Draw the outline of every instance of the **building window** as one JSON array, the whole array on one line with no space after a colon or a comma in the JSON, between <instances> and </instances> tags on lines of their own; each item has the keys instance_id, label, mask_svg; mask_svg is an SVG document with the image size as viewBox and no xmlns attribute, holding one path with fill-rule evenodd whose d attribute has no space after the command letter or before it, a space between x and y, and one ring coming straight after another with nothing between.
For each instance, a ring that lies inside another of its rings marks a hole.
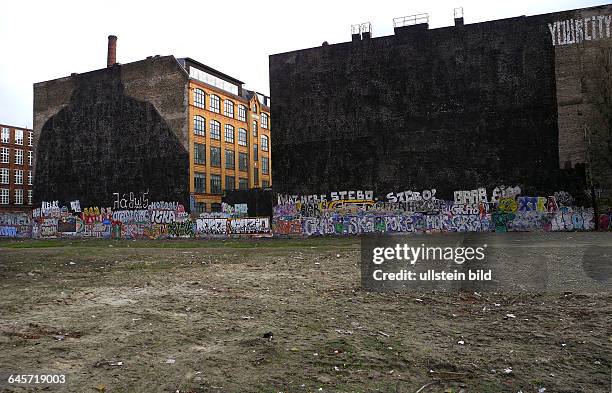
<instances>
[{"instance_id":1,"label":"building window","mask_svg":"<svg viewBox=\"0 0 612 393\"><path fill-rule=\"evenodd\" d=\"M196 212L199 213L205 213L206 211L206 203L201 202L197 202L196 205Z\"/></svg>"},{"instance_id":2,"label":"building window","mask_svg":"<svg viewBox=\"0 0 612 393\"><path fill-rule=\"evenodd\" d=\"M23 204L23 189L15 189L15 204Z\"/></svg>"},{"instance_id":3,"label":"building window","mask_svg":"<svg viewBox=\"0 0 612 393\"><path fill-rule=\"evenodd\" d=\"M210 150L210 165L214 167L220 167L221 165L221 151L220 147L211 147Z\"/></svg>"},{"instance_id":4,"label":"building window","mask_svg":"<svg viewBox=\"0 0 612 393\"><path fill-rule=\"evenodd\" d=\"M28 190L28 204L31 205L33 204L33 192L32 190Z\"/></svg>"},{"instance_id":5,"label":"building window","mask_svg":"<svg viewBox=\"0 0 612 393\"><path fill-rule=\"evenodd\" d=\"M265 129L269 128L268 127L268 115L264 113L262 113L261 116L261 127Z\"/></svg>"},{"instance_id":6,"label":"building window","mask_svg":"<svg viewBox=\"0 0 612 393\"><path fill-rule=\"evenodd\" d=\"M205 173L195 172L194 175L194 192L197 193L205 193L206 191L206 177Z\"/></svg>"},{"instance_id":7,"label":"building window","mask_svg":"<svg viewBox=\"0 0 612 393\"><path fill-rule=\"evenodd\" d=\"M15 149L15 164L19 165L23 165L23 150L19 149Z\"/></svg>"},{"instance_id":8,"label":"building window","mask_svg":"<svg viewBox=\"0 0 612 393\"><path fill-rule=\"evenodd\" d=\"M210 111L217 113L220 113L220 99L218 96L214 95L210 95Z\"/></svg>"},{"instance_id":9,"label":"building window","mask_svg":"<svg viewBox=\"0 0 612 393\"><path fill-rule=\"evenodd\" d=\"M259 188L259 173L258 168L254 168L254 186L255 188Z\"/></svg>"},{"instance_id":10,"label":"building window","mask_svg":"<svg viewBox=\"0 0 612 393\"><path fill-rule=\"evenodd\" d=\"M214 194L221 194L222 189L221 184L221 176L212 174L210 175L210 179L211 193Z\"/></svg>"},{"instance_id":11,"label":"building window","mask_svg":"<svg viewBox=\"0 0 612 393\"><path fill-rule=\"evenodd\" d=\"M248 179L244 178L239 178L239 190L247 190L248 188Z\"/></svg>"},{"instance_id":12,"label":"building window","mask_svg":"<svg viewBox=\"0 0 612 393\"><path fill-rule=\"evenodd\" d=\"M235 151L226 149L225 152L225 164L226 162L225 168L228 169L235 169Z\"/></svg>"},{"instance_id":13,"label":"building window","mask_svg":"<svg viewBox=\"0 0 612 393\"><path fill-rule=\"evenodd\" d=\"M234 104L232 101L228 100L224 100L224 114L225 116L233 118L234 116Z\"/></svg>"},{"instance_id":14,"label":"building window","mask_svg":"<svg viewBox=\"0 0 612 393\"><path fill-rule=\"evenodd\" d=\"M19 145L23 145L23 139L24 135L23 134L23 130L15 130L15 144Z\"/></svg>"},{"instance_id":15,"label":"building window","mask_svg":"<svg viewBox=\"0 0 612 393\"><path fill-rule=\"evenodd\" d=\"M9 163L10 152L8 147L2 147L0 153L1 163Z\"/></svg>"},{"instance_id":16,"label":"building window","mask_svg":"<svg viewBox=\"0 0 612 393\"><path fill-rule=\"evenodd\" d=\"M1 134L1 142L4 143L10 143L10 129L5 127L2 127Z\"/></svg>"},{"instance_id":17,"label":"building window","mask_svg":"<svg viewBox=\"0 0 612 393\"><path fill-rule=\"evenodd\" d=\"M252 126L253 130L252 130L253 132L253 136L257 136L258 132L258 125L257 121L253 120L253 128Z\"/></svg>"},{"instance_id":18,"label":"building window","mask_svg":"<svg viewBox=\"0 0 612 393\"><path fill-rule=\"evenodd\" d=\"M33 151L28 151L28 162L29 166L33 166Z\"/></svg>"},{"instance_id":19,"label":"building window","mask_svg":"<svg viewBox=\"0 0 612 393\"><path fill-rule=\"evenodd\" d=\"M32 171L28 171L28 185L33 185L33 173Z\"/></svg>"},{"instance_id":20,"label":"building window","mask_svg":"<svg viewBox=\"0 0 612 393\"><path fill-rule=\"evenodd\" d=\"M18 185L22 185L23 183L23 170L21 170L17 169L16 171L15 169L15 184Z\"/></svg>"},{"instance_id":21,"label":"building window","mask_svg":"<svg viewBox=\"0 0 612 393\"><path fill-rule=\"evenodd\" d=\"M210 135L211 139L221 140L220 139L220 124L218 121L212 120L210 122Z\"/></svg>"},{"instance_id":22,"label":"building window","mask_svg":"<svg viewBox=\"0 0 612 393\"><path fill-rule=\"evenodd\" d=\"M238 140L238 144L241 146L247 146L247 130L241 128L239 129Z\"/></svg>"},{"instance_id":23,"label":"building window","mask_svg":"<svg viewBox=\"0 0 612 393\"><path fill-rule=\"evenodd\" d=\"M225 189L230 191L235 189L235 177L233 176L225 176Z\"/></svg>"},{"instance_id":24,"label":"building window","mask_svg":"<svg viewBox=\"0 0 612 393\"><path fill-rule=\"evenodd\" d=\"M267 157L262 157L261 164L262 175L263 174L269 174L269 158Z\"/></svg>"},{"instance_id":25,"label":"building window","mask_svg":"<svg viewBox=\"0 0 612 393\"><path fill-rule=\"evenodd\" d=\"M248 169L248 157L247 153L245 153L239 152L239 170L242 171L247 171Z\"/></svg>"},{"instance_id":26,"label":"building window","mask_svg":"<svg viewBox=\"0 0 612 393\"><path fill-rule=\"evenodd\" d=\"M198 107L199 108L205 108L205 93L203 90L195 88L194 93L194 106Z\"/></svg>"},{"instance_id":27,"label":"building window","mask_svg":"<svg viewBox=\"0 0 612 393\"><path fill-rule=\"evenodd\" d=\"M264 151L268 151L269 149L269 140L268 136L264 135L262 135L261 138L261 150Z\"/></svg>"},{"instance_id":28,"label":"building window","mask_svg":"<svg viewBox=\"0 0 612 393\"><path fill-rule=\"evenodd\" d=\"M8 168L1 168L0 171L0 184L9 184L10 178L10 172Z\"/></svg>"},{"instance_id":29,"label":"building window","mask_svg":"<svg viewBox=\"0 0 612 393\"><path fill-rule=\"evenodd\" d=\"M243 105L238 105L238 120L245 122L246 122L247 107Z\"/></svg>"},{"instance_id":30,"label":"building window","mask_svg":"<svg viewBox=\"0 0 612 393\"><path fill-rule=\"evenodd\" d=\"M206 144L194 143L194 163L196 164L205 165L206 163Z\"/></svg>"},{"instance_id":31,"label":"building window","mask_svg":"<svg viewBox=\"0 0 612 393\"><path fill-rule=\"evenodd\" d=\"M31 147L33 146L33 133L34 132L30 131L28 133L28 146Z\"/></svg>"},{"instance_id":32,"label":"building window","mask_svg":"<svg viewBox=\"0 0 612 393\"><path fill-rule=\"evenodd\" d=\"M265 180L262 180L262 188L269 188L270 186L270 182Z\"/></svg>"},{"instance_id":33,"label":"building window","mask_svg":"<svg viewBox=\"0 0 612 393\"><path fill-rule=\"evenodd\" d=\"M200 116L194 116L194 134L196 135L205 136L206 132L206 119Z\"/></svg>"},{"instance_id":34,"label":"building window","mask_svg":"<svg viewBox=\"0 0 612 393\"><path fill-rule=\"evenodd\" d=\"M253 113L256 114L257 114L257 107L255 103L254 102L252 109Z\"/></svg>"},{"instance_id":35,"label":"building window","mask_svg":"<svg viewBox=\"0 0 612 393\"><path fill-rule=\"evenodd\" d=\"M225 127L225 141L229 143L234 143L234 128L232 125L228 124L226 124Z\"/></svg>"},{"instance_id":36,"label":"building window","mask_svg":"<svg viewBox=\"0 0 612 393\"><path fill-rule=\"evenodd\" d=\"M0 189L0 204L4 204L5 205L9 204L9 189Z\"/></svg>"},{"instance_id":37,"label":"building window","mask_svg":"<svg viewBox=\"0 0 612 393\"><path fill-rule=\"evenodd\" d=\"M258 146L259 145L255 144L253 146L253 157L254 161L258 161Z\"/></svg>"}]
</instances>

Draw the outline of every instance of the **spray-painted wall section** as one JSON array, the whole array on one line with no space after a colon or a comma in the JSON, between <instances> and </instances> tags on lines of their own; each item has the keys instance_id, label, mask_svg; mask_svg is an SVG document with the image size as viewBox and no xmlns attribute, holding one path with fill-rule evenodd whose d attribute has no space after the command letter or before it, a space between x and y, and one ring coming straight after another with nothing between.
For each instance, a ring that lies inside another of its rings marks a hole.
<instances>
[{"instance_id":1,"label":"spray-painted wall section","mask_svg":"<svg viewBox=\"0 0 612 393\"><path fill-rule=\"evenodd\" d=\"M485 188L455 191L453 202L435 198L436 190L393 192L387 193L383 199L373 198L373 191L356 191L328 194L303 196L291 195L278 195L273 217L273 233L280 235L355 235L373 233L461 232L559 231L590 231L596 228L593 208L573 206L573 197L566 192L557 192L552 195L540 196L522 196L520 186L510 187L499 186L489 193ZM598 217L600 230L610 230L612 218L610 214L603 214Z\"/></svg>"},{"instance_id":2,"label":"spray-painted wall section","mask_svg":"<svg viewBox=\"0 0 612 393\"><path fill-rule=\"evenodd\" d=\"M241 205L228 205L224 207L224 212L196 217L190 216L185 210L183 205L177 202L149 202L144 192L139 196L130 195L126 198L117 197L113 207L88 207L81 209L79 201L71 201L70 207L60 206L59 202L43 202L40 208L34 209L31 216L25 213L0 213L0 237L17 238L55 238L62 237L130 239L198 238L244 236L271 236L270 217L245 217L243 212L247 209Z\"/></svg>"}]
</instances>

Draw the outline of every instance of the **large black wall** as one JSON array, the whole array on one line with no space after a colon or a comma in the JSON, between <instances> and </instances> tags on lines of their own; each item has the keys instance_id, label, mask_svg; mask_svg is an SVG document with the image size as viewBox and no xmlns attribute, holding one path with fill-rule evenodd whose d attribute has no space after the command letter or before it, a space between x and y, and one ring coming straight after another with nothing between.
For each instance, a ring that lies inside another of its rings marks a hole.
<instances>
[{"instance_id":1,"label":"large black wall","mask_svg":"<svg viewBox=\"0 0 612 393\"><path fill-rule=\"evenodd\" d=\"M115 66L109 69L72 77L73 87L69 102L65 107L45 121L38 138L36 173L34 188L35 203L58 200L63 203L73 200L80 200L82 206L112 206L113 193L148 192L149 201L176 201L188 206L189 184L189 173L188 152L153 104L130 97L126 94L122 80L122 66Z\"/></svg>"},{"instance_id":2,"label":"large black wall","mask_svg":"<svg viewBox=\"0 0 612 393\"><path fill-rule=\"evenodd\" d=\"M560 190L572 183L559 168L558 137L554 50L546 23L542 19L521 17L477 24L429 30L419 26L401 28L392 36L361 40L280 54L270 56L271 99L274 122L272 141L274 160L273 172L275 192L303 194L352 189L372 189L378 192L437 188L437 196L452 199L452 191L503 185L523 185L524 192Z\"/></svg>"}]
</instances>

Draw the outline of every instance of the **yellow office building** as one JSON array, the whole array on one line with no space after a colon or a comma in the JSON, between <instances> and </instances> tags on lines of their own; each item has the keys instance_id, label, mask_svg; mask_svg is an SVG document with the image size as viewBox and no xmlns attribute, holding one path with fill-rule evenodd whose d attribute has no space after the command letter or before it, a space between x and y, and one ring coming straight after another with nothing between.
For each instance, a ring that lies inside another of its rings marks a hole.
<instances>
[{"instance_id":1,"label":"yellow office building","mask_svg":"<svg viewBox=\"0 0 612 393\"><path fill-rule=\"evenodd\" d=\"M261 188L270 188L272 180L271 175L270 98L262 94L244 89L242 82L189 58L178 59L189 74L189 111L190 179L190 192L195 204L195 212L213 212L221 210L221 196L225 190Z\"/></svg>"}]
</instances>

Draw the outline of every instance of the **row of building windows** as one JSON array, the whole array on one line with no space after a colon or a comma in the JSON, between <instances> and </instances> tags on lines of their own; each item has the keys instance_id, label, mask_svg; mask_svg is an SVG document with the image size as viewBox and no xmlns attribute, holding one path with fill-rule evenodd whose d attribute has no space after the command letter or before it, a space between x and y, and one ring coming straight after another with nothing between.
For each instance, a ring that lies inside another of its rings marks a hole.
<instances>
[{"instance_id":1,"label":"row of building windows","mask_svg":"<svg viewBox=\"0 0 612 393\"><path fill-rule=\"evenodd\" d=\"M10 189L0 189L0 205L8 205L10 202ZM14 204L20 205L24 203L24 196L23 189L14 189ZM32 190L28 190L27 196L28 200L27 204L31 205L33 200L33 195Z\"/></svg>"},{"instance_id":2,"label":"row of building windows","mask_svg":"<svg viewBox=\"0 0 612 393\"><path fill-rule=\"evenodd\" d=\"M196 172L194 174L194 191L201 194L206 193L206 173ZM221 175L210 174L210 194L222 194ZM225 176L225 190L236 190L235 176ZM248 190L248 179L244 178L238 178L238 190ZM269 181L264 180L262 183L262 188L268 188L270 185ZM255 183L258 184L258 178L255 178ZM257 171L255 171L257 177Z\"/></svg>"},{"instance_id":3,"label":"row of building windows","mask_svg":"<svg viewBox=\"0 0 612 393\"><path fill-rule=\"evenodd\" d=\"M10 163L10 149L7 147L0 147L0 163ZM24 150L20 149L14 149L14 163L18 165L23 165L24 161ZM33 166L33 151L27 151L28 155L28 165Z\"/></svg>"},{"instance_id":4,"label":"row of building windows","mask_svg":"<svg viewBox=\"0 0 612 393\"><path fill-rule=\"evenodd\" d=\"M206 120L203 116L196 115L194 118L194 134L200 136L206 136ZM210 135L211 139L220 140L221 138L221 123L215 120L210 120ZM235 128L229 124L224 124L224 141L230 143L235 143ZM238 131L238 145L243 146L247 146L248 142L247 133L246 129L240 128ZM265 135L261 135L261 146L263 151L268 151L269 147L269 137ZM257 124L254 120L254 135L256 136L257 132L256 130Z\"/></svg>"},{"instance_id":5,"label":"row of building windows","mask_svg":"<svg viewBox=\"0 0 612 393\"><path fill-rule=\"evenodd\" d=\"M206 109L206 94L204 90L195 88L194 91L194 106L202 109ZM208 109L212 112L221 113L221 97L210 93L209 98L209 105ZM223 115L231 118L235 118L235 105L233 101L224 98L223 103ZM247 107L241 104L238 104L237 119L243 122L247 122ZM269 123L269 115L265 113L261 113L261 124L262 128L268 129ZM254 112L256 112L256 106L254 106Z\"/></svg>"},{"instance_id":6,"label":"row of building windows","mask_svg":"<svg viewBox=\"0 0 612 393\"><path fill-rule=\"evenodd\" d=\"M194 143L194 163L200 165L206 165L206 144ZM214 167L221 167L221 148L212 146L210 149L210 165ZM235 169L235 151L227 149L225 151L225 169ZM238 157L239 170L244 171L248 170L248 153L239 152ZM269 174L269 158L265 156L261 156L262 168L262 174ZM255 156L254 159L257 160L257 151L256 149L257 145L254 145L255 150L254 151Z\"/></svg>"},{"instance_id":7,"label":"row of building windows","mask_svg":"<svg viewBox=\"0 0 612 393\"><path fill-rule=\"evenodd\" d=\"M0 168L0 184L10 184L10 170L7 168ZM24 180L24 170L18 169L14 171L14 185L22 185ZM33 171L28 171L28 185L33 185Z\"/></svg>"},{"instance_id":8,"label":"row of building windows","mask_svg":"<svg viewBox=\"0 0 612 393\"><path fill-rule=\"evenodd\" d=\"M7 144L10 143L10 128L2 127L0 135L0 141ZM17 145L23 145L24 139L24 131L22 130L15 129L14 138L14 143ZM28 135L28 146L33 146L33 132L29 130Z\"/></svg>"},{"instance_id":9,"label":"row of building windows","mask_svg":"<svg viewBox=\"0 0 612 393\"><path fill-rule=\"evenodd\" d=\"M206 193L206 173L196 172L194 174L194 189L195 193ZM210 174L210 194L221 194L222 190L221 181L221 175ZM235 176L225 176L225 190L235 190ZM248 189L248 179L244 178L238 178L238 189L244 190Z\"/></svg>"}]
</instances>

